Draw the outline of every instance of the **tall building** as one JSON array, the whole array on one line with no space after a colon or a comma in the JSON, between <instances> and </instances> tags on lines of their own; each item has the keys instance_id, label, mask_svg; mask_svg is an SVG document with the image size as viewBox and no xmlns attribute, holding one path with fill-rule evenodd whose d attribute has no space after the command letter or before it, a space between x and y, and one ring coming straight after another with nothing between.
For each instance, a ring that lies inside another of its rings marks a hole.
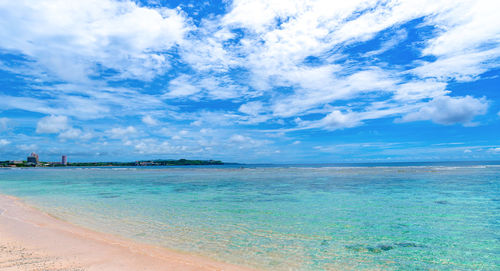
<instances>
[{"instance_id":1,"label":"tall building","mask_svg":"<svg viewBox=\"0 0 500 271\"><path fill-rule=\"evenodd\" d=\"M61 160L62 165L67 165L67 156L66 155L62 155L62 162Z\"/></svg>"},{"instance_id":2,"label":"tall building","mask_svg":"<svg viewBox=\"0 0 500 271\"><path fill-rule=\"evenodd\" d=\"M39 158L38 154L37 154L33 152L27 157L27 162L30 163L35 164L35 165L39 163Z\"/></svg>"}]
</instances>

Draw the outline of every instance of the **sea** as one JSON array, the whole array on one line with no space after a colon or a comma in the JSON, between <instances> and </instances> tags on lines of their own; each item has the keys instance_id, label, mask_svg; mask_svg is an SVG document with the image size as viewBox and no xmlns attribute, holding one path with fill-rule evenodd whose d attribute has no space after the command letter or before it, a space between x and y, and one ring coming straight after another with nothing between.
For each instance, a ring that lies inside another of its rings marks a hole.
<instances>
[{"instance_id":1,"label":"sea","mask_svg":"<svg viewBox=\"0 0 500 271\"><path fill-rule=\"evenodd\" d=\"M87 168L80 167L0 169L0 193L17 196L27 203L56 217L87 228L124 237L140 242L212 258L220 261L267 270L500 270L500 162L455 162L451 163L336 164L308 165L250 165L159 167L109 167Z\"/></svg>"}]
</instances>

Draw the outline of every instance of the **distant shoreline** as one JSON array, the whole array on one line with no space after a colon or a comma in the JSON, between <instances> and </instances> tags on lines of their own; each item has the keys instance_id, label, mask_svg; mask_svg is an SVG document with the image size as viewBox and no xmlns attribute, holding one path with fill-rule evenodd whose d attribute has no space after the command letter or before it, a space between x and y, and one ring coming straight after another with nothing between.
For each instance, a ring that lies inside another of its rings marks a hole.
<instances>
[{"instance_id":1,"label":"distant shoreline","mask_svg":"<svg viewBox=\"0 0 500 271\"><path fill-rule=\"evenodd\" d=\"M171 160L167 160L158 159L154 160L143 160L131 162L71 162L64 164L60 162L44 162L32 163L24 160L20 161L16 161L12 160L8 161L0 161L0 167L72 167L111 167L122 166L126 167L137 166L192 166L223 165L238 165L238 163L228 163L217 160L191 160L185 159Z\"/></svg>"},{"instance_id":2,"label":"distant shoreline","mask_svg":"<svg viewBox=\"0 0 500 271\"><path fill-rule=\"evenodd\" d=\"M207 163L193 163L187 162L179 163L171 162L180 160L165 160L169 163L159 164L146 163L141 165L136 162L87 162L69 163L66 165L56 164L52 165L22 166L3 166L0 161L0 168L57 168L100 167L104 168L119 167L129 168L152 167L218 167L223 166L241 168L258 168L275 167L294 168L292 167L304 168L311 167L316 168L337 167L341 168L356 167L365 168L374 167L372 168L381 167L448 167L489 166L500 166L500 161L445 161L431 162L427 161L421 162L377 162L355 163L292 163L288 164L272 163L247 164L243 163L231 163L218 161L208 162L213 160L185 160L188 161L204 161Z\"/></svg>"}]
</instances>

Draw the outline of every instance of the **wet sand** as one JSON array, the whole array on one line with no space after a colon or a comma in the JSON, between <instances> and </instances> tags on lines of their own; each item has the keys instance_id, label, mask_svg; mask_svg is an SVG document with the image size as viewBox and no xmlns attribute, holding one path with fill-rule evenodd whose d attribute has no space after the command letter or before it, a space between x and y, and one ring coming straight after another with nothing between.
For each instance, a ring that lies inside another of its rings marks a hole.
<instances>
[{"instance_id":1,"label":"wet sand","mask_svg":"<svg viewBox=\"0 0 500 271\"><path fill-rule=\"evenodd\" d=\"M89 230L58 219L25 204L15 197L0 195L0 270L79 270L114 270L129 271L136 270L233 270L240 271L252 269L219 262L199 256L174 251L163 248L141 244L122 238Z\"/></svg>"}]
</instances>

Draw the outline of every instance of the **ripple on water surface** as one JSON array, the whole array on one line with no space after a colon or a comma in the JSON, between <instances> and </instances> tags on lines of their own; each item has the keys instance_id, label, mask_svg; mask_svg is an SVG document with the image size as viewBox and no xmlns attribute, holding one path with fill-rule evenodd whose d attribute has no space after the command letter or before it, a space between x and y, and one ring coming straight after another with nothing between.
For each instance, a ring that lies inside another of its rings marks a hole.
<instances>
[{"instance_id":1,"label":"ripple on water surface","mask_svg":"<svg viewBox=\"0 0 500 271\"><path fill-rule=\"evenodd\" d=\"M414 270L495 270L498 264L500 245L500 211L500 166L474 166L344 167L314 167L196 168L81 168L11 170L0 170L0 192L18 196L57 216L84 226L175 249L201 254L225 261L273 270L321 270L350 268L355 269Z\"/></svg>"}]
</instances>

